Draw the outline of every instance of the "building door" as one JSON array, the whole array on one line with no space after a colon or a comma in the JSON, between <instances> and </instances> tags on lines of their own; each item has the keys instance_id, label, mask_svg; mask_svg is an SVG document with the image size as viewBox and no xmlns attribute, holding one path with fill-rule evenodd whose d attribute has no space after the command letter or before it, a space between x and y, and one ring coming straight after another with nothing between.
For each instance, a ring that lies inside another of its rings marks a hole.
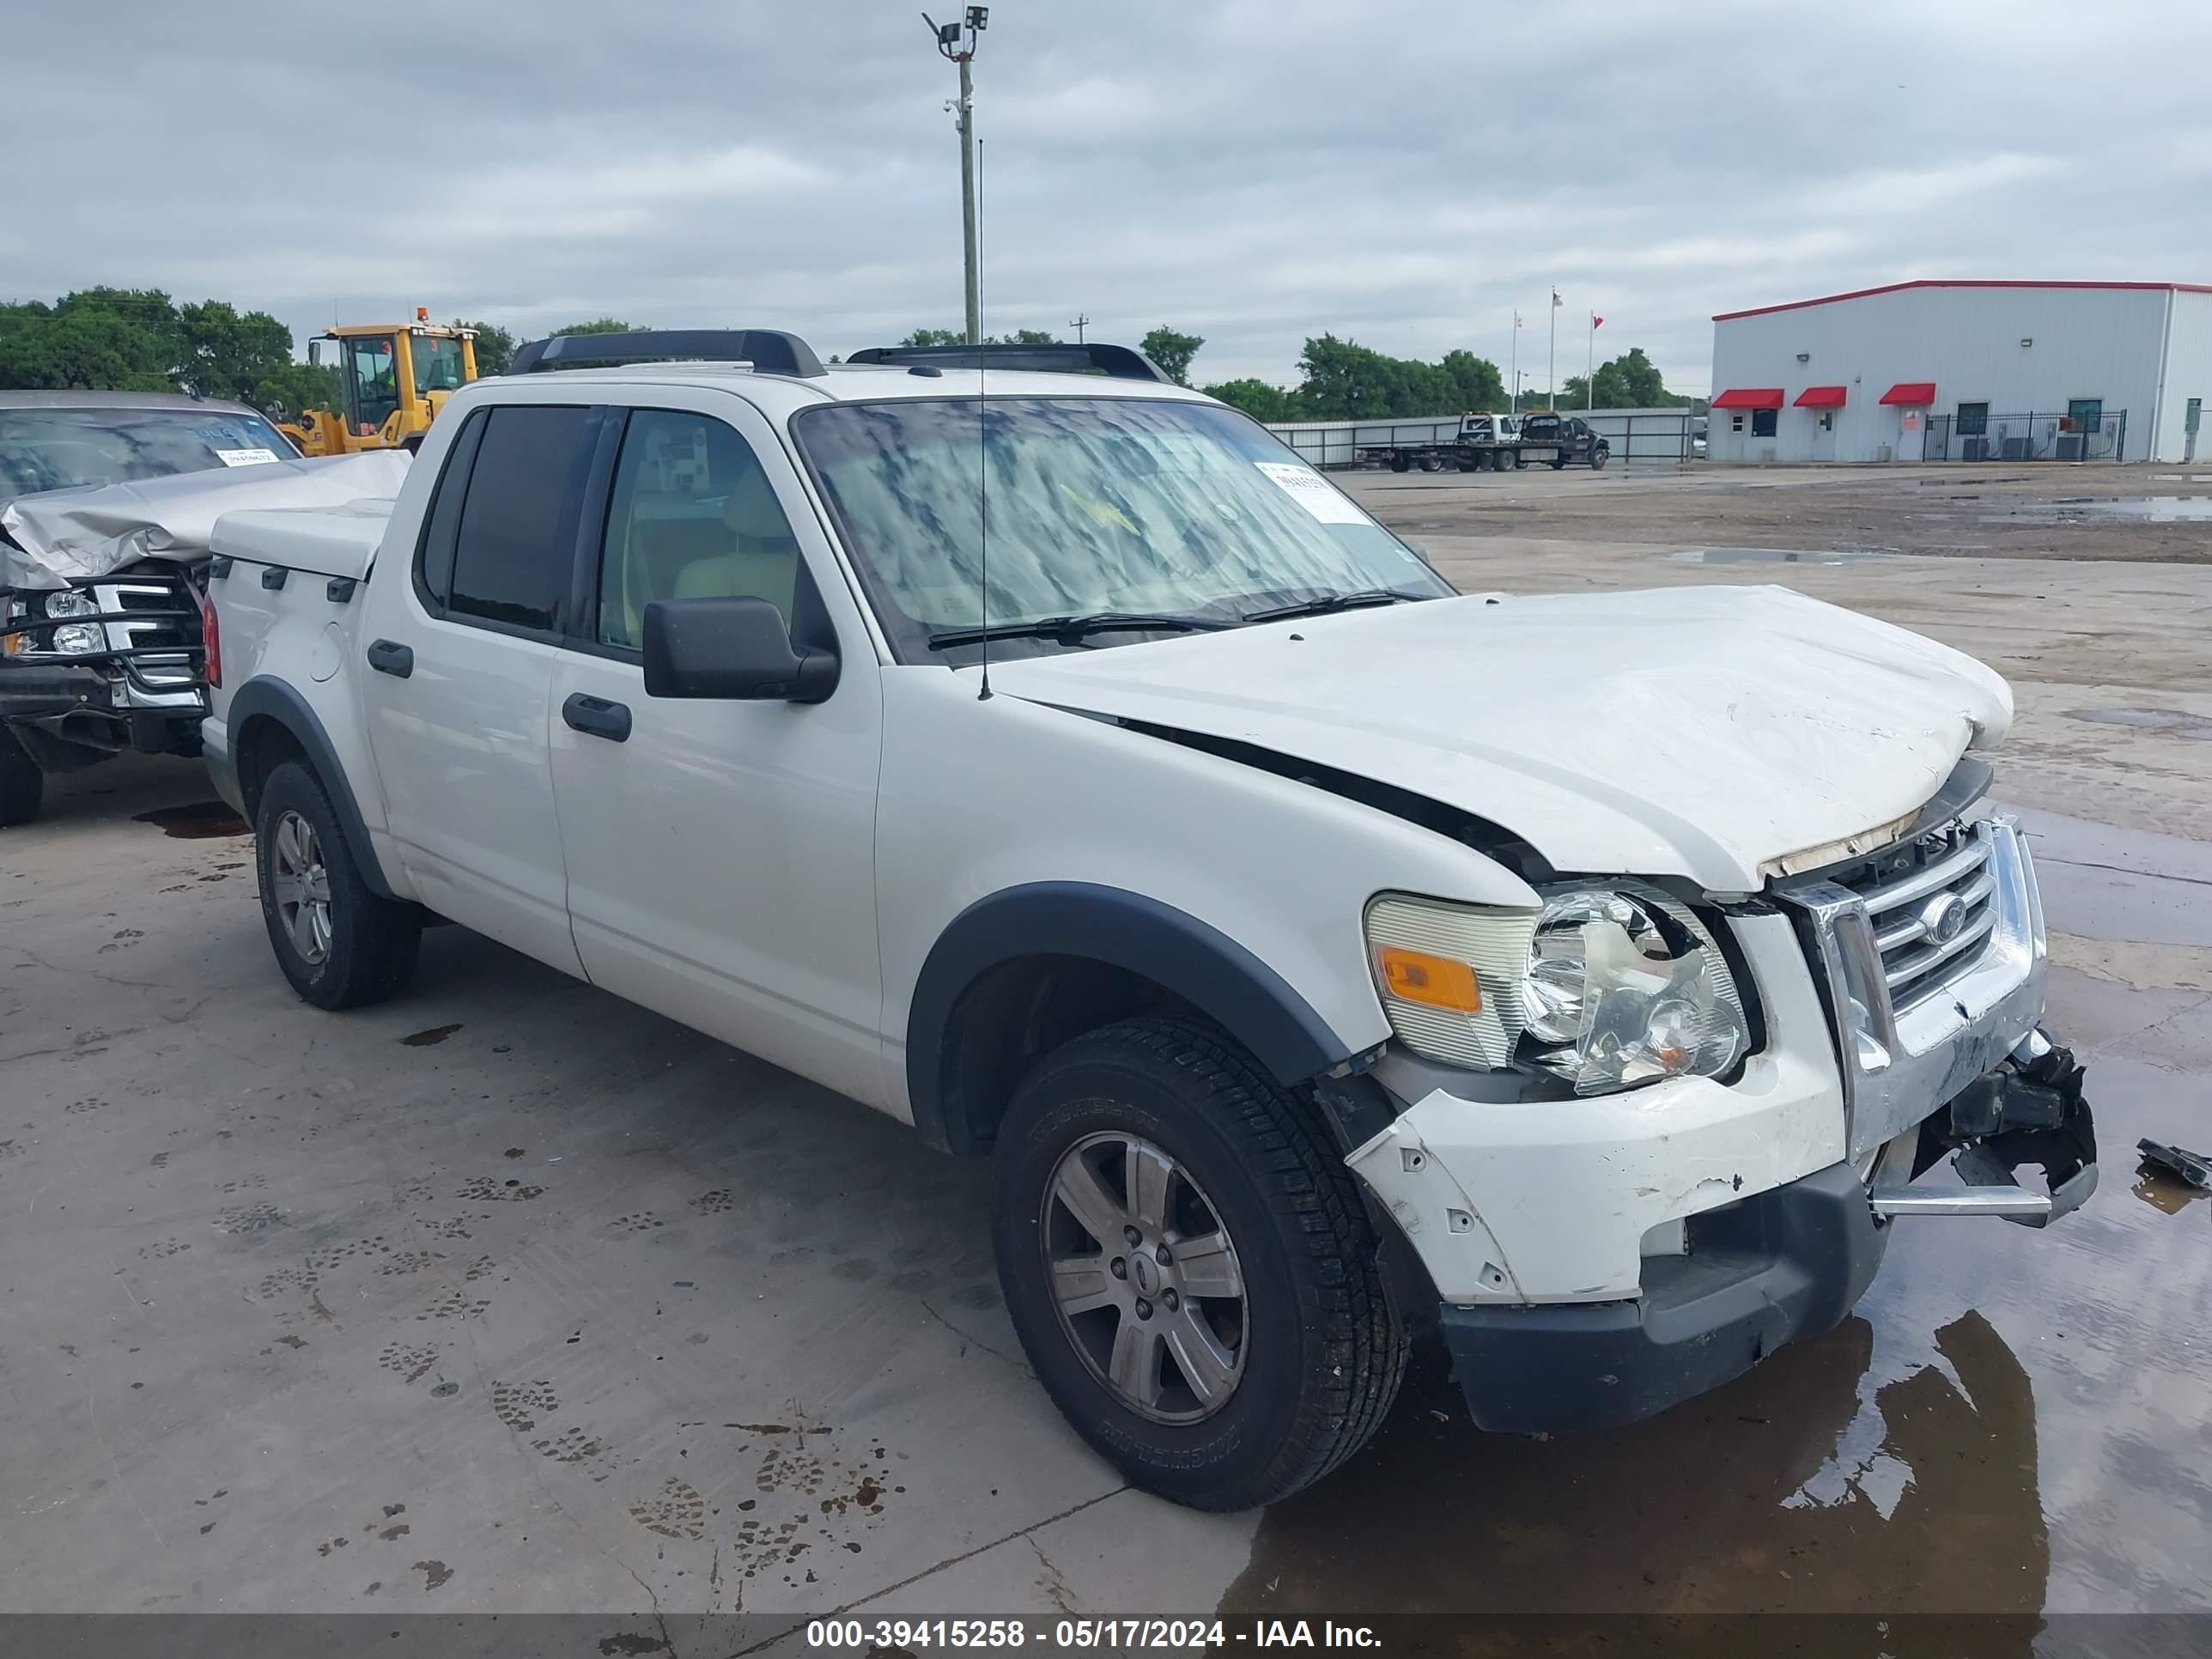
<instances>
[{"instance_id":1,"label":"building door","mask_svg":"<svg viewBox=\"0 0 2212 1659\"><path fill-rule=\"evenodd\" d=\"M1899 428L1893 452L1893 459L1896 463L1917 464L1924 459L1923 451L1926 437L1927 410L1916 406L1902 406L1898 409Z\"/></svg>"},{"instance_id":2,"label":"building door","mask_svg":"<svg viewBox=\"0 0 2212 1659\"><path fill-rule=\"evenodd\" d=\"M1814 422L1809 447L1809 459L1815 463L1831 463L1836 459L1835 411L1832 408L1820 408L1807 411Z\"/></svg>"},{"instance_id":3,"label":"building door","mask_svg":"<svg viewBox=\"0 0 2212 1659\"><path fill-rule=\"evenodd\" d=\"M2068 409L2069 431L2061 434L2057 447L2057 458L2062 460L2084 460L2093 457L2102 423L2102 400L2099 398L2077 398L2069 400Z\"/></svg>"},{"instance_id":4,"label":"building door","mask_svg":"<svg viewBox=\"0 0 2212 1659\"><path fill-rule=\"evenodd\" d=\"M2183 458L2185 462L2193 461L2196 456L2201 420L2203 399L2199 398L2191 398L2187 400L2185 416L2185 451Z\"/></svg>"}]
</instances>

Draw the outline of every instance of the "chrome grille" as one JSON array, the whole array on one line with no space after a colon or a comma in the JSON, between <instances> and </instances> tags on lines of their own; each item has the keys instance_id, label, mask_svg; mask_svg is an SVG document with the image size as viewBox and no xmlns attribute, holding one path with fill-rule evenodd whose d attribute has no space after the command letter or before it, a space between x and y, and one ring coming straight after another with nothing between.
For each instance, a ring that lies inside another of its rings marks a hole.
<instances>
[{"instance_id":1,"label":"chrome grille","mask_svg":"<svg viewBox=\"0 0 2212 1659\"><path fill-rule=\"evenodd\" d=\"M1988 949L1996 919L1992 902L1996 885L1990 866L1990 846L1984 823L1954 822L1829 878L1857 896L1868 913L1892 1007L1901 1012L1935 994L1975 963Z\"/></svg>"}]
</instances>

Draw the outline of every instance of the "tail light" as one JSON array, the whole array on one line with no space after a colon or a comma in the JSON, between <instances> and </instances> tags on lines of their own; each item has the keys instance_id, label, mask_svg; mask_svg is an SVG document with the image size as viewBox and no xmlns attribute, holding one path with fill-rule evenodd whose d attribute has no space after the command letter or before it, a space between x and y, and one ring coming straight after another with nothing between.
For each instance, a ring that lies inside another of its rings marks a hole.
<instances>
[{"instance_id":1,"label":"tail light","mask_svg":"<svg viewBox=\"0 0 2212 1659\"><path fill-rule=\"evenodd\" d=\"M204 652L203 665L206 682L210 687L219 689L222 684L220 631L216 611L210 592L203 592L199 596L199 602Z\"/></svg>"}]
</instances>

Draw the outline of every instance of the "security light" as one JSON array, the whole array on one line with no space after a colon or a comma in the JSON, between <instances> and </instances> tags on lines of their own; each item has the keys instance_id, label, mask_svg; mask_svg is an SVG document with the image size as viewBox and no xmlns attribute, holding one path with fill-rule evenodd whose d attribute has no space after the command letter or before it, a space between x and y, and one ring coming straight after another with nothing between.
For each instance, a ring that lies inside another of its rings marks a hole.
<instances>
[{"instance_id":1,"label":"security light","mask_svg":"<svg viewBox=\"0 0 2212 1659\"><path fill-rule=\"evenodd\" d=\"M956 22L944 25L935 26L937 37L940 46L956 46L960 43L961 26Z\"/></svg>"},{"instance_id":2,"label":"security light","mask_svg":"<svg viewBox=\"0 0 2212 1659\"><path fill-rule=\"evenodd\" d=\"M988 8L982 6L970 6L966 9L966 21L968 27L977 32L982 32L988 26Z\"/></svg>"},{"instance_id":3,"label":"security light","mask_svg":"<svg viewBox=\"0 0 2212 1659\"><path fill-rule=\"evenodd\" d=\"M2032 337L2022 337L2019 343L2021 348L2025 349L2032 348L2033 343Z\"/></svg>"},{"instance_id":4,"label":"security light","mask_svg":"<svg viewBox=\"0 0 2212 1659\"><path fill-rule=\"evenodd\" d=\"M1810 359L1810 354L1807 352L1798 352L1796 356L1796 361L1802 363L1808 362Z\"/></svg>"}]
</instances>

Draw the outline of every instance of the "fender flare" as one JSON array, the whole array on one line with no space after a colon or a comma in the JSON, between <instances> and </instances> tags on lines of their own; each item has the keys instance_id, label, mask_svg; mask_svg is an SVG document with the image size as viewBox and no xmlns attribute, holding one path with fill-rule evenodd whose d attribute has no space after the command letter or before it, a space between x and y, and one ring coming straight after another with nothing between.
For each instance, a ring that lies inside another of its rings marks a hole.
<instances>
[{"instance_id":1,"label":"fender flare","mask_svg":"<svg viewBox=\"0 0 2212 1659\"><path fill-rule=\"evenodd\" d=\"M1356 1051L1266 962L1212 925L1147 896L1097 884L1050 882L1008 888L970 904L947 926L926 958L913 994L906 1030L906 1073L914 1124L927 1142L941 1150L966 1153L983 1150L961 1103L946 1098L947 1039L962 995L991 969L1024 956L1043 955L1085 958L1142 975L1190 1003L1247 1048L1280 1084L1301 1083L1350 1060Z\"/></svg>"},{"instance_id":2,"label":"fender flare","mask_svg":"<svg viewBox=\"0 0 2212 1659\"><path fill-rule=\"evenodd\" d=\"M270 718L294 738L315 770L365 884L380 898L397 899L382 871L351 786L323 723L300 692L282 679L264 676L249 680L229 699L224 722L240 809L251 822L258 807L258 791L250 798L245 789L246 775L239 769L240 738L256 719Z\"/></svg>"}]
</instances>

